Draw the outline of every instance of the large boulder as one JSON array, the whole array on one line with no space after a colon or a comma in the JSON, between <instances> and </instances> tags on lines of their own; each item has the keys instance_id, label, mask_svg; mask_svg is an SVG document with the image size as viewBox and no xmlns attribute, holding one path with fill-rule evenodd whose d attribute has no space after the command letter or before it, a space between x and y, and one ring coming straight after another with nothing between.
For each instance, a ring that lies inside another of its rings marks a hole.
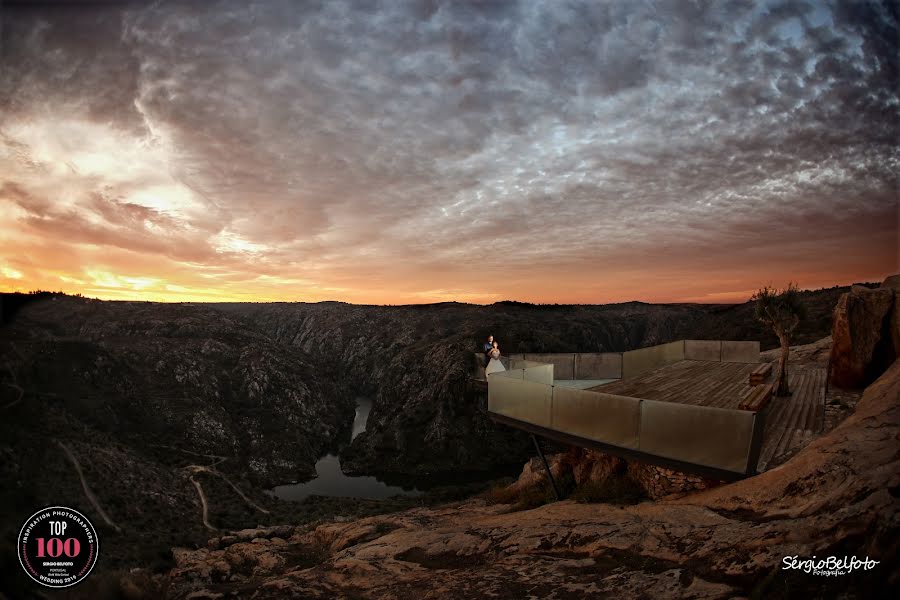
<instances>
[{"instance_id":1,"label":"large boulder","mask_svg":"<svg viewBox=\"0 0 900 600\"><path fill-rule=\"evenodd\" d=\"M854 285L849 292L842 295L834 309L832 334L833 342L830 358L831 368L830 384L842 388L862 388L872 382L890 366L900 353L900 298L895 287L900 286L897 275L887 279L882 287L873 289Z\"/></svg>"}]
</instances>

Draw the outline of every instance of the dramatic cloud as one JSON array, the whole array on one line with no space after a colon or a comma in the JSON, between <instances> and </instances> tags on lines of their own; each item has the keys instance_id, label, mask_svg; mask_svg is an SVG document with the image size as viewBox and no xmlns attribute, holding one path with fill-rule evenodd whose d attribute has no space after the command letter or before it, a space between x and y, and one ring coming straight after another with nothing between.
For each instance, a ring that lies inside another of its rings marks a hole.
<instances>
[{"instance_id":1,"label":"dramatic cloud","mask_svg":"<svg viewBox=\"0 0 900 600\"><path fill-rule=\"evenodd\" d=\"M0 108L0 285L4 289L51 288L112 298L183 299L338 299L359 302L491 301L507 298L547 302L599 302L634 299L719 301L742 300L762 284L797 281L805 288L878 278L898 270L900 123L897 9L895 3L719 2L521 2L248 2L64 3L2 7Z\"/></svg>"}]
</instances>

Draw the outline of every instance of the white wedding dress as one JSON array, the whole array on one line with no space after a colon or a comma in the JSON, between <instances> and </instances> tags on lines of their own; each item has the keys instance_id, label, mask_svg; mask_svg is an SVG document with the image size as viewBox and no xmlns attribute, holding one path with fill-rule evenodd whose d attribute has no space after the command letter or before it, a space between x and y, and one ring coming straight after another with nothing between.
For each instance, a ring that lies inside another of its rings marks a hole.
<instances>
[{"instance_id":1,"label":"white wedding dress","mask_svg":"<svg viewBox=\"0 0 900 600\"><path fill-rule=\"evenodd\" d=\"M502 363L499 359L500 355L500 350L492 350L490 354L490 360L487 365L485 369L485 375L486 377L492 373L506 370Z\"/></svg>"}]
</instances>

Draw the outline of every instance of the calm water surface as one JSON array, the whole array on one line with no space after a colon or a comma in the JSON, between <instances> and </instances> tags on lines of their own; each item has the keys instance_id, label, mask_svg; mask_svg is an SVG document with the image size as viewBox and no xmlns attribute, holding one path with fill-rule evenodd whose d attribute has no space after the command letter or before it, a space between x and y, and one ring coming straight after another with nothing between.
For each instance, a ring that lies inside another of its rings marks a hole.
<instances>
[{"instance_id":1,"label":"calm water surface","mask_svg":"<svg viewBox=\"0 0 900 600\"><path fill-rule=\"evenodd\" d=\"M379 499L399 495L421 495L420 490L388 485L372 476L347 476L341 471L339 455L329 454L318 460L315 466L317 476L312 480L302 483L277 486L267 492L282 499L300 501L312 495ZM364 398L358 398L351 436L351 440L364 431L372 404L371 400Z\"/></svg>"}]
</instances>

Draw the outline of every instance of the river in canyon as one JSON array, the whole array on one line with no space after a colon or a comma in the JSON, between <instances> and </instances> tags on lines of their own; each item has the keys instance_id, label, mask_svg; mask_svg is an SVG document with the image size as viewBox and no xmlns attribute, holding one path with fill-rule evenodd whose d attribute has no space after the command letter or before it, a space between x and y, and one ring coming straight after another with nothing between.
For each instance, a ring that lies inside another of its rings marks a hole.
<instances>
[{"instance_id":1,"label":"river in canyon","mask_svg":"<svg viewBox=\"0 0 900 600\"><path fill-rule=\"evenodd\" d=\"M301 501L312 495L377 499L381 499L399 495L416 496L422 493L419 489L389 485L372 476L347 476L341 471L340 456L333 454L327 454L318 460L315 466L317 477L305 482L277 486L266 492L284 500ZM366 424L373 402L367 398L358 398L352 427L351 440L365 430Z\"/></svg>"}]
</instances>

